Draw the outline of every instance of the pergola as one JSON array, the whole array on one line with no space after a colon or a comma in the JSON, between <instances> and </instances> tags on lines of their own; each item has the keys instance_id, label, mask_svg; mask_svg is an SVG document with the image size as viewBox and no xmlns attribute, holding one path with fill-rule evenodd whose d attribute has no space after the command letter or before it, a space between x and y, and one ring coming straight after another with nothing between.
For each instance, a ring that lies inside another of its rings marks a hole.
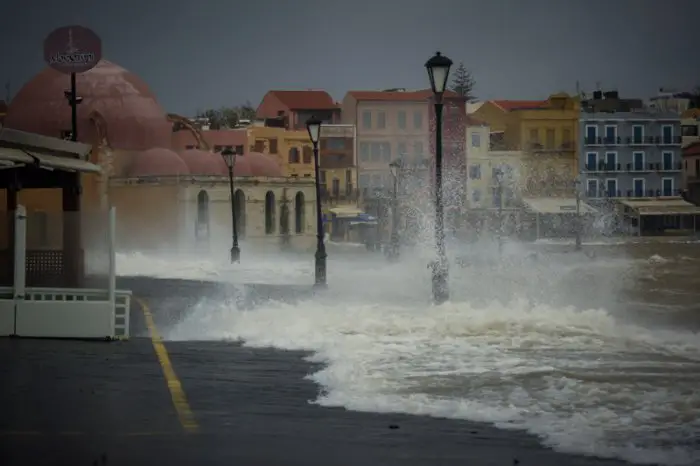
<instances>
[{"instance_id":1,"label":"pergola","mask_svg":"<svg viewBox=\"0 0 700 466\"><path fill-rule=\"evenodd\" d=\"M11 214L17 210L19 191L46 188L62 189L62 248L58 250L26 250L26 282L27 286L81 287L84 280L84 272L80 214L81 206L81 173L100 173L100 167L87 161L91 145L9 129L3 127L0 131L0 188L6 191L7 230L0 235L6 235L7 247L0 250L0 285L14 285L13 277L15 250L15 221Z\"/></svg>"}]
</instances>

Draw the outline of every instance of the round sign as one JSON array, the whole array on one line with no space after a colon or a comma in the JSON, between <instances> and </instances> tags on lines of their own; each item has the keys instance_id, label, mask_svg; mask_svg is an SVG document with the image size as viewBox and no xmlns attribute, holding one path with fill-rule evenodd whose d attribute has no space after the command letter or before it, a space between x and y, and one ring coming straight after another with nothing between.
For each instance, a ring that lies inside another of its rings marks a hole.
<instances>
[{"instance_id":1,"label":"round sign","mask_svg":"<svg viewBox=\"0 0 700 466\"><path fill-rule=\"evenodd\" d=\"M63 73L82 73L95 67L102 57L101 39L90 29L80 26L68 26L56 29L45 38L44 45L44 59L50 67Z\"/></svg>"}]
</instances>

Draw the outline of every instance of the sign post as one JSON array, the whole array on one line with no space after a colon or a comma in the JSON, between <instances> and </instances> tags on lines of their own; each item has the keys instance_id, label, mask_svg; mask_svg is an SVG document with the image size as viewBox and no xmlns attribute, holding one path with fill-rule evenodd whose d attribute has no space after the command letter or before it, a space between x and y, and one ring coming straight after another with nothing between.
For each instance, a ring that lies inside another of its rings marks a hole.
<instances>
[{"instance_id":1,"label":"sign post","mask_svg":"<svg viewBox=\"0 0 700 466\"><path fill-rule=\"evenodd\" d=\"M102 57L101 39L90 29L80 26L65 26L57 29L50 33L44 41L44 59L50 67L62 73L70 74L71 82L71 89L65 92L66 97L69 101L71 108L71 141L77 141L77 106L82 99L77 96L76 85L76 74L85 72L95 67Z\"/></svg>"},{"instance_id":2,"label":"sign post","mask_svg":"<svg viewBox=\"0 0 700 466\"><path fill-rule=\"evenodd\" d=\"M51 68L62 73L70 75L70 90L63 91L69 102L71 110L71 141L78 141L77 105L83 100L77 96L76 81L76 74L88 71L95 67L102 57L102 51L101 40L94 32L87 28L75 25L58 28L49 34L44 41L44 59ZM80 173L76 172L69 175L69 182L62 186L62 209L64 213L63 234L64 265L68 286L80 287L83 276L82 267L80 205L81 182Z\"/></svg>"}]
</instances>

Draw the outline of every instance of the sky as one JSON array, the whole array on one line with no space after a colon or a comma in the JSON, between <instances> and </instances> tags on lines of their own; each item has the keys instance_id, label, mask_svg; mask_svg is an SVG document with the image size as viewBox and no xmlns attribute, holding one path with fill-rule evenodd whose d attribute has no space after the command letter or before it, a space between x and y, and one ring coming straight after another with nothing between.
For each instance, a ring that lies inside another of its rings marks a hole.
<instances>
[{"instance_id":1,"label":"sky","mask_svg":"<svg viewBox=\"0 0 700 466\"><path fill-rule=\"evenodd\" d=\"M204 109L242 104L249 100L255 107L270 89L325 89L339 101L348 90L372 90L397 87L412 89L429 87L423 63L438 50L458 63L462 61L475 77L478 99L540 99L558 91L574 92L578 81L582 89L590 91L599 83L604 89L617 89L623 97L649 98L662 86L688 91L700 84L700 67L697 20L700 16L700 0L385 0L262 0L241 2L237 0L121 0L112 2L89 0L3 0L0 31L1 83L10 83L11 95L44 67L42 51L43 38L56 27L77 24L92 28L103 40L103 56L144 78L166 111L188 115Z\"/></svg>"}]
</instances>

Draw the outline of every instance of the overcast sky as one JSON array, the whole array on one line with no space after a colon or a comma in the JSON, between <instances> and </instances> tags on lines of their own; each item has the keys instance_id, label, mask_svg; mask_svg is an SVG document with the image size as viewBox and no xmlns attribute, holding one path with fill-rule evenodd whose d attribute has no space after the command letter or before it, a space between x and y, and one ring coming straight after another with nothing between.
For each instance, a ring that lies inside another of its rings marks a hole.
<instances>
[{"instance_id":1,"label":"overcast sky","mask_svg":"<svg viewBox=\"0 0 700 466\"><path fill-rule=\"evenodd\" d=\"M200 109L251 101L255 106L268 89L326 88L337 100L348 90L396 87L419 88L428 86L423 64L437 49L457 62L463 61L476 77L478 98L534 99L559 91L573 92L577 81L589 91L598 83L618 89L624 97L647 97L662 86L686 90L700 84L700 65L697 26L700 10L699 0L286 0L237 1L233 0L121 0L112 2L89 0L4 0L2 9L0 81L10 82L13 92L42 68L42 41L56 27L73 24L88 26L102 37L104 57L143 77L168 111L189 115Z\"/></svg>"}]
</instances>

